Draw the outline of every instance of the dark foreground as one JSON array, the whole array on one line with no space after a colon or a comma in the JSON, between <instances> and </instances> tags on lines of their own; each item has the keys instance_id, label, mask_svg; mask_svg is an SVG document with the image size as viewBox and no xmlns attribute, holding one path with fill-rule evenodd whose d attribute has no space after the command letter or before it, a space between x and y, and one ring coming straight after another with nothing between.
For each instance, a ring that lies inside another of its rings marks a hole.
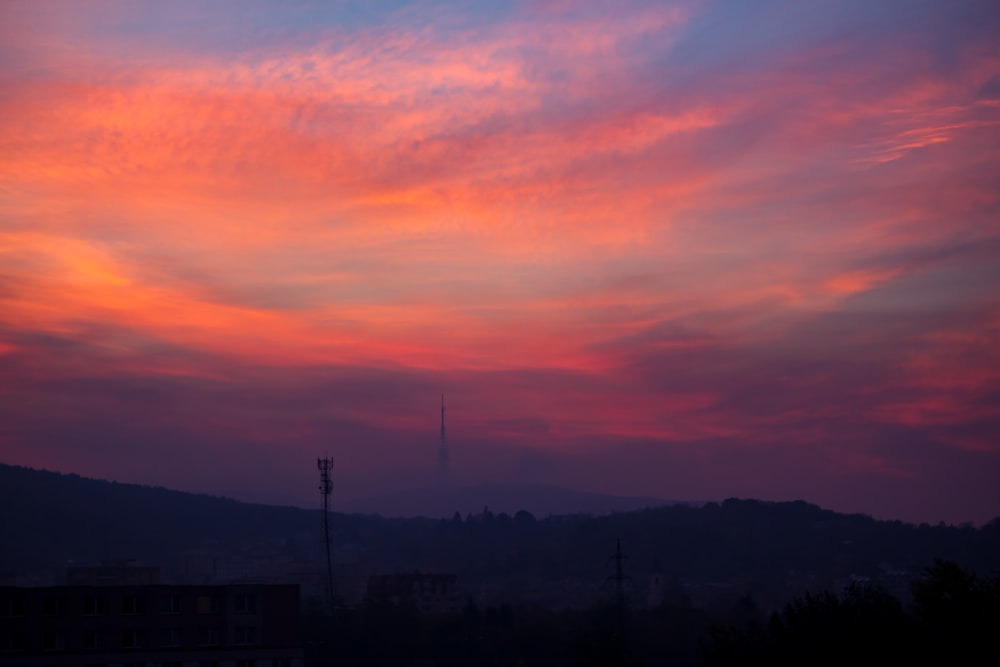
<instances>
[{"instance_id":1,"label":"dark foreground","mask_svg":"<svg viewBox=\"0 0 1000 667\"><path fill-rule=\"evenodd\" d=\"M978 577L947 561L938 561L912 583L912 602L905 607L894 597L876 587L852 586L837 594L826 592L797 597L780 610L766 615L749 596L741 600L727 614L711 613L694 608L681 599L670 600L654 610L634 610L612 603L585 611L552 612L536 608L504 606L481 608L470 602L461 613L424 615L407 605L367 604L352 610L339 610L333 620L317 603L305 611L306 665L546 666L629 665L835 664L916 661L943 664L1000 664L1000 648L995 635L1000 625L1000 575Z\"/></svg>"}]
</instances>

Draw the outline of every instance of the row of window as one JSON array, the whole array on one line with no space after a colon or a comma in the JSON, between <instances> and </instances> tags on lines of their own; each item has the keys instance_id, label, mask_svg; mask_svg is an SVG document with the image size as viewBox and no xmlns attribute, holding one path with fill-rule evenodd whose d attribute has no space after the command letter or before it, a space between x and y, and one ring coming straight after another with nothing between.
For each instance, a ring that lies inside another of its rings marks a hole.
<instances>
[{"instance_id":1,"label":"row of window","mask_svg":"<svg viewBox=\"0 0 1000 667\"><path fill-rule=\"evenodd\" d=\"M184 630L180 628L164 628L159 631L158 646L162 648L180 647L185 639L192 645L203 647L219 647L223 630L213 627L197 628L196 636L192 630ZM122 629L117 647L128 649L150 646L153 632L134 629ZM100 650L106 648L117 633L96 630L83 632L82 650ZM0 636L0 651L23 651L31 649L29 633L5 633ZM41 649L45 651L61 651L67 649L67 632L51 630L41 632ZM241 646L249 646L258 644L258 629L254 626L238 626L233 629L232 645Z\"/></svg>"},{"instance_id":2,"label":"row of window","mask_svg":"<svg viewBox=\"0 0 1000 667\"><path fill-rule=\"evenodd\" d=\"M124 615L144 615L146 611L146 596L137 594L121 597L120 613ZM62 617L67 615L69 606L66 597L48 597L43 602L43 615L53 617ZM83 598L83 614L89 616L105 614L107 605L104 595L91 595ZM238 594L233 598L235 614L254 614L257 610L257 603L255 594ZM25 602L23 598L9 598L0 605L0 616L11 617L25 617ZM174 594L160 596L160 614L180 614L182 610L181 596ZM217 613L219 609L218 600L215 596L202 595L195 598L195 612L199 614Z\"/></svg>"}]
</instances>

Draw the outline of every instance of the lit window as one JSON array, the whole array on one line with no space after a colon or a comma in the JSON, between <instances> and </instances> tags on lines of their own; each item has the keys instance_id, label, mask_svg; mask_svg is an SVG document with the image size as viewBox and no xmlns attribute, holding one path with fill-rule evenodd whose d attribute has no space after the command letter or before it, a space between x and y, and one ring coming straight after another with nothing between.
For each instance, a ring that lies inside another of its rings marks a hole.
<instances>
[{"instance_id":1,"label":"lit window","mask_svg":"<svg viewBox=\"0 0 1000 667\"><path fill-rule=\"evenodd\" d=\"M217 610L216 601L214 597L206 595L198 597L196 601L196 609L197 613L202 614L215 613Z\"/></svg>"}]
</instances>

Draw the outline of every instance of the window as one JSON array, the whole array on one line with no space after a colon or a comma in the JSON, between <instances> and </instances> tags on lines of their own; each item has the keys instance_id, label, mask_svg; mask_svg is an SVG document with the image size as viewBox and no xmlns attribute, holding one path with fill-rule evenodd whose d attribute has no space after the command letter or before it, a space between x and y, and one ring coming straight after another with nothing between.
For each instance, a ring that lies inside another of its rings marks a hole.
<instances>
[{"instance_id":1,"label":"window","mask_svg":"<svg viewBox=\"0 0 1000 667\"><path fill-rule=\"evenodd\" d=\"M104 612L104 600L102 596L96 595L88 596L84 599L84 615L94 616L95 615L102 615Z\"/></svg>"},{"instance_id":2,"label":"window","mask_svg":"<svg viewBox=\"0 0 1000 667\"><path fill-rule=\"evenodd\" d=\"M220 632L218 628L212 627L204 627L199 629L199 636L198 641L200 646L218 646L219 642Z\"/></svg>"},{"instance_id":3,"label":"window","mask_svg":"<svg viewBox=\"0 0 1000 667\"><path fill-rule=\"evenodd\" d=\"M176 628L164 628L161 632L161 638L160 645L163 647L175 647L180 645L180 631Z\"/></svg>"},{"instance_id":4,"label":"window","mask_svg":"<svg viewBox=\"0 0 1000 667\"><path fill-rule=\"evenodd\" d=\"M83 647L87 650L94 650L103 648L104 644L104 639L103 632L96 630L89 630L84 633Z\"/></svg>"},{"instance_id":5,"label":"window","mask_svg":"<svg viewBox=\"0 0 1000 667\"><path fill-rule=\"evenodd\" d=\"M240 614L252 614L256 613L256 595L247 593L245 594L236 594L236 612Z\"/></svg>"},{"instance_id":6,"label":"window","mask_svg":"<svg viewBox=\"0 0 1000 667\"><path fill-rule=\"evenodd\" d=\"M25 607L23 598L17 597L5 599L2 608L2 615L8 617L23 617L25 613Z\"/></svg>"},{"instance_id":7,"label":"window","mask_svg":"<svg viewBox=\"0 0 1000 667\"><path fill-rule=\"evenodd\" d=\"M235 636L234 643L237 645L252 645L257 643L257 629L253 626L239 626L235 628Z\"/></svg>"},{"instance_id":8,"label":"window","mask_svg":"<svg viewBox=\"0 0 1000 667\"><path fill-rule=\"evenodd\" d=\"M126 595L122 600L122 614L127 615L140 615L144 613L144 599L138 595Z\"/></svg>"},{"instance_id":9,"label":"window","mask_svg":"<svg viewBox=\"0 0 1000 667\"><path fill-rule=\"evenodd\" d=\"M121 648L137 648L140 644L138 631L134 629L124 629L122 632Z\"/></svg>"},{"instance_id":10,"label":"window","mask_svg":"<svg viewBox=\"0 0 1000 667\"><path fill-rule=\"evenodd\" d=\"M146 663L142 662L126 662L123 667L146 667Z\"/></svg>"},{"instance_id":11,"label":"window","mask_svg":"<svg viewBox=\"0 0 1000 667\"><path fill-rule=\"evenodd\" d=\"M180 614L180 596L175 594L163 596L161 600L161 612L164 614Z\"/></svg>"},{"instance_id":12,"label":"window","mask_svg":"<svg viewBox=\"0 0 1000 667\"><path fill-rule=\"evenodd\" d=\"M65 599L61 597L49 597L44 600L43 605L43 615L50 617L60 617L66 615L66 606Z\"/></svg>"},{"instance_id":13,"label":"window","mask_svg":"<svg viewBox=\"0 0 1000 667\"><path fill-rule=\"evenodd\" d=\"M0 651L20 651L24 650L27 644L25 632L16 632L14 633L5 633L0 636Z\"/></svg>"},{"instance_id":14,"label":"window","mask_svg":"<svg viewBox=\"0 0 1000 667\"><path fill-rule=\"evenodd\" d=\"M42 648L46 651L53 651L65 649L66 643L65 638L65 634L59 631L45 631L42 635Z\"/></svg>"},{"instance_id":15,"label":"window","mask_svg":"<svg viewBox=\"0 0 1000 667\"><path fill-rule=\"evenodd\" d=\"M197 598L196 603L196 612L200 614L217 613L217 608L216 599L212 596L206 595L202 595Z\"/></svg>"}]
</instances>

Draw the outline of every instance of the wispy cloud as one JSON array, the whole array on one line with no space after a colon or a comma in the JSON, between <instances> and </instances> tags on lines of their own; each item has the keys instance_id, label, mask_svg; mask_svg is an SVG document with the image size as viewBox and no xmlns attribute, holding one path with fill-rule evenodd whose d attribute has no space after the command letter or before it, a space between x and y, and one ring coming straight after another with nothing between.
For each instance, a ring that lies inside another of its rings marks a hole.
<instances>
[{"instance_id":1,"label":"wispy cloud","mask_svg":"<svg viewBox=\"0 0 1000 667\"><path fill-rule=\"evenodd\" d=\"M435 425L425 395L459 394L454 413L472 478L540 451L560 483L599 486L594 470L621 465L623 481L610 491L667 495L640 468L660 463L700 470L689 494L764 494L760 480L739 477L754 452L774 498L796 493L801 476L814 480L828 505L877 512L887 493L845 496L833 480L884 479L899 495L884 511L910 517L985 518L1000 506L996 491L983 490L948 509L937 491L921 506L916 488L944 489L938 468L975 481L982 469L1000 470L997 314L1000 310L1000 51L995 44L1000 16L984 3L769 3L753 9L719 3L633 3L610 10L599 3L339 7L307 3L280 11L269 3L125 4L98 2L4 6L0 34L0 348L4 459L40 465L67 460L96 475L152 475L134 452L212 452L221 459L249 446L260 465L328 447L359 475L376 480L388 452L407 465L420 466ZM615 453L624 447L644 464L626 464Z\"/></svg>"}]
</instances>

